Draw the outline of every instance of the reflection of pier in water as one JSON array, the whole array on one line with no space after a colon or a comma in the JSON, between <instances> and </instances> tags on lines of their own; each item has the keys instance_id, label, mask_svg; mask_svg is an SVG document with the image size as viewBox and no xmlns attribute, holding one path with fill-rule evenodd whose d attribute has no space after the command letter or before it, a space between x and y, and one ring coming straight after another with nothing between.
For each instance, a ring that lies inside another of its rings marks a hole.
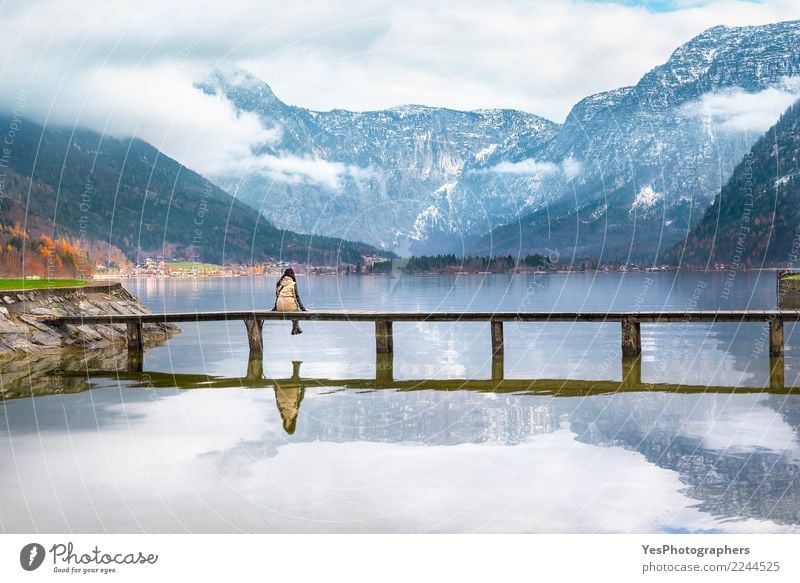
<instances>
[{"instance_id":1,"label":"reflection of pier in water","mask_svg":"<svg viewBox=\"0 0 800 583\"><path fill-rule=\"evenodd\" d=\"M34 360L26 359L5 362L0 375L0 400L52 394L75 393L90 389L92 378L106 378L124 381L133 387L196 389L251 388L275 387L284 391L297 391L290 397L288 392L279 401L285 409L296 400L295 408L299 407L304 389L315 387L347 388L363 390L387 389L401 391L470 391L562 396L579 396L625 392L724 393L743 393L764 392L774 394L800 393L800 387L785 386L783 356L770 356L769 381L762 387L698 385L679 384L667 382L644 382L642 378L642 356L622 357L621 362L621 380L541 379L505 379L503 355L497 353L491 359L491 379L422 379L402 380L394 379L393 354L376 353L375 377L343 379L321 378L305 378L301 376L301 361L294 361L292 376L285 378L265 378L262 353L250 353L246 375L242 377L220 377L202 374L185 374L130 370L130 350L113 349L83 352L67 357L43 356Z\"/></svg>"},{"instance_id":2,"label":"reflection of pier in water","mask_svg":"<svg viewBox=\"0 0 800 583\"><path fill-rule=\"evenodd\" d=\"M770 380L764 387L691 385L662 382L653 383L643 382L641 357L627 357L622 359L622 380L524 379L505 379L502 374L502 358L492 359L492 379L426 379L398 380L393 378L391 355L376 354L376 377L371 379L304 378L300 376L301 361L293 361L293 374L287 378L266 378L263 373L263 362L260 357L249 361L247 375L243 377L215 377L210 375L165 373L160 372L86 371L79 373L91 377L113 378L133 382L132 386L145 386L155 388L207 389L280 387L301 389L317 387L345 388L367 390L387 389L401 391L433 390L438 391L470 391L561 396L582 396L623 392L728 393L759 393L782 394L800 393L800 387L784 386L784 363L782 357L773 357L770 362Z\"/></svg>"}]
</instances>

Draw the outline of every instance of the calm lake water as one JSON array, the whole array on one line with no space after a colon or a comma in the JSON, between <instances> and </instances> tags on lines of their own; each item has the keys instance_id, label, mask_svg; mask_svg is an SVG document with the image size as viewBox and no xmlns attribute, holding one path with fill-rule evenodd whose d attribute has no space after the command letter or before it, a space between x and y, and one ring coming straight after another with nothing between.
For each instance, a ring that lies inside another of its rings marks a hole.
<instances>
[{"instance_id":1,"label":"calm lake water","mask_svg":"<svg viewBox=\"0 0 800 583\"><path fill-rule=\"evenodd\" d=\"M283 381L245 383L248 349L242 322L181 325L183 333L145 354L144 376L109 374L125 357L120 351L55 362L40 358L17 363L0 373L0 388L24 397L4 400L0 412L0 531L22 532L798 532L800 523L800 395L754 390L769 386L769 359L763 325L642 325L642 379L653 390L573 396L581 381L619 381L623 378L618 324L505 324L505 378L510 379L559 379L567 397L536 389L500 392L450 382L448 390L418 381L491 379L490 334L486 324L394 324L394 376L407 390L375 388L374 326L369 324L303 322L304 335L289 336L290 323L264 323L264 377ZM775 272L749 272L728 280L726 274L585 274L526 276L300 278L301 298L312 309L384 309L434 311L505 311L774 308ZM214 280L133 280L123 284L155 311L271 308L274 296L274 277ZM800 385L800 359L793 348L793 326L786 327L785 385ZM657 391L667 385L701 387L696 392ZM705 392L703 386L737 387L739 391ZM327 379L302 388L298 379Z\"/></svg>"}]
</instances>

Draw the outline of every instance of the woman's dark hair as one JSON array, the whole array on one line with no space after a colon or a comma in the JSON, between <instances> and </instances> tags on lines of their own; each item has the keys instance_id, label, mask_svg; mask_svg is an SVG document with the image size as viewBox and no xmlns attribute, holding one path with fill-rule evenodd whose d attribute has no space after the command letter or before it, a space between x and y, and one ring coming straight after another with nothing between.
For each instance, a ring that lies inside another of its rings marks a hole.
<instances>
[{"instance_id":1,"label":"woman's dark hair","mask_svg":"<svg viewBox=\"0 0 800 583\"><path fill-rule=\"evenodd\" d=\"M280 279L284 277L289 277L294 281L296 282L296 276L294 270L291 268L287 268L284 272Z\"/></svg>"}]
</instances>

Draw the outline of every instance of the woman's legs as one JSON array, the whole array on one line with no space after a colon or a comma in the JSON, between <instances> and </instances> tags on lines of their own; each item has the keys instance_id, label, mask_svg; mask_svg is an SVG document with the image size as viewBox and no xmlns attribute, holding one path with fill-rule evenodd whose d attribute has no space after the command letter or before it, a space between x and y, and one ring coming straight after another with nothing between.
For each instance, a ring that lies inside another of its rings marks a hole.
<instances>
[{"instance_id":1,"label":"woman's legs","mask_svg":"<svg viewBox=\"0 0 800 583\"><path fill-rule=\"evenodd\" d=\"M301 334L302 330L299 325L299 321L297 320L292 320L292 329L291 333L292 335Z\"/></svg>"}]
</instances>

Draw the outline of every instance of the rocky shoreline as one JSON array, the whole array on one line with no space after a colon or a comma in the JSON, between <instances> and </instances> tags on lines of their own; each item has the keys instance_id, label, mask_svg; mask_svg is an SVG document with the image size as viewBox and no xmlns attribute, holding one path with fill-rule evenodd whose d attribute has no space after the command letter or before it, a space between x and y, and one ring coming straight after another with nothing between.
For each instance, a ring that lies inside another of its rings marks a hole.
<instances>
[{"instance_id":1,"label":"rocky shoreline","mask_svg":"<svg viewBox=\"0 0 800 583\"><path fill-rule=\"evenodd\" d=\"M38 316L83 316L104 314L134 315L152 312L117 282L74 287L0 291L0 360L25 354L74 348L100 349L126 344L126 328L125 324L100 325L70 325L52 326L39 321ZM162 343L181 330L175 324L144 324L143 329L143 338L146 347Z\"/></svg>"}]
</instances>

